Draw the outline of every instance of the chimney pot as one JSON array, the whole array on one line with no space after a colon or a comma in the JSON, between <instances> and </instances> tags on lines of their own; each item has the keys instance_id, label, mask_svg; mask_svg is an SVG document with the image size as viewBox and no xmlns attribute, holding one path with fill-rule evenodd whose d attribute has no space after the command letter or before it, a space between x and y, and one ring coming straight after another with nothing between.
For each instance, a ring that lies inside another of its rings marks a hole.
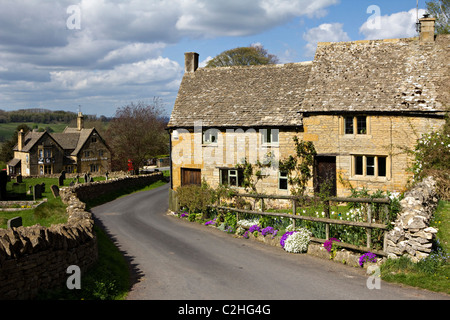
<instances>
[{"instance_id":1,"label":"chimney pot","mask_svg":"<svg viewBox=\"0 0 450 320\"><path fill-rule=\"evenodd\" d=\"M194 72L198 69L199 59L199 54L194 52L189 52L185 53L185 72Z\"/></svg>"}]
</instances>

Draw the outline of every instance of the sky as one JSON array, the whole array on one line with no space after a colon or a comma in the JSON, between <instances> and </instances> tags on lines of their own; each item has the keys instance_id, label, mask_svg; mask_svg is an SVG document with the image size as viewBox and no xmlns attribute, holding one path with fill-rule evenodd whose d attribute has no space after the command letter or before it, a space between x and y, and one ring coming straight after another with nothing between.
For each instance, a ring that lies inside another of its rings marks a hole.
<instances>
[{"instance_id":1,"label":"sky","mask_svg":"<svg viewBox=\"0 0 450 320\"><path fill-rule=\"evenodd\" d=\"M184 52L197 52L202 66L210 59L228 49L259 44L278 57L280 63L313 61L317 42L346 41L415 37L416 7L416 0L179 0L0 0L0 109L7 111L30 108L39 108L76 112L80 110L85 114L112 117L117 109L133 102L153 103L155 96L160 102L164 115L170 116L184 72ZM425 0L419 0L419 18L425 13Z\"/></svg>"}]
</instances>

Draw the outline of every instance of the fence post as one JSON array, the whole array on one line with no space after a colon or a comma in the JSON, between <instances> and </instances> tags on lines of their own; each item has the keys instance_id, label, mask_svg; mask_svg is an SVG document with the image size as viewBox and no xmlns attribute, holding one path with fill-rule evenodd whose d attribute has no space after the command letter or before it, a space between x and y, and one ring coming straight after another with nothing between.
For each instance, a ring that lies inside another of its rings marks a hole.
<instances>
[{"instance_id":1,"label":"fence post","mask_svg":"<svg viewBox=\"0 0 450 320\"><path fill-rule=\"evenodd\" d=\"M371 248L372 244L371 237L371 228L366 228L367 242L367 247L370 248ZM368 203L367 218L368 221L366 222L371 223L372 221L372 207L370 203Z\"/></svg>"},{"instance_id":2,"label":"fence post","mask_svg":"<svg viewBox=\"0 0 450 320\"><path fill-rule=\"evenodd\" d=\"M292 205L293 215L296 215L296 199L292 199ZM295 230L296 224L296 219L293 219L293 226Z\"/></svg>"},{"instance_id":3,"label":"fence post","mask_svg":"<svg viewBox=\"0 0 450 320\"><path fill-rule=\"evenodd\" d=\"M324 210L326 218L330 219L330 200L325 200L324 203ZM326 223L325 228L326 235L326 239L329 239L330 237L330 224L328 223Z\"/></svg>"}]
</instances>

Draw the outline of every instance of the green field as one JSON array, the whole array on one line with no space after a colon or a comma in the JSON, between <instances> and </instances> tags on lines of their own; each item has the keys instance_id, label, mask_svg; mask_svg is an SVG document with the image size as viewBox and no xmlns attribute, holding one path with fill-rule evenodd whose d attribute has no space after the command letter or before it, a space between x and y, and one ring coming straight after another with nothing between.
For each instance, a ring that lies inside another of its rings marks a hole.
<instances>
[{"instance_id":1,"label":"green field","mask_svg":"<svg viewBox=\"0 0 450 320\"><path fill-rule=\"evenodd\" d=\"M23 123L1 123L0 126L0 141L5 141L11 139L12 135L13 135L17 127ZM49 127L55 132L61 132L69 125L66 123L47 124L41 123L24 123L29 127L33 129L33 128L44 129L48 127Z\"/></svg>"}]
</instances>

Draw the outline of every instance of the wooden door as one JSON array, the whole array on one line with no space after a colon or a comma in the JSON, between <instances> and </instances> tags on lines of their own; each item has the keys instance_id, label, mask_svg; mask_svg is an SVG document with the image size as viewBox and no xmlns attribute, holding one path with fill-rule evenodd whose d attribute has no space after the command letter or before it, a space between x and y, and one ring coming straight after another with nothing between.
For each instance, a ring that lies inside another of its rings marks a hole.
<instances>
[{"instance_id":1,"label":"wooden door","mask_svg":"<svg viewBox=\"0 0 450 320\"><path fill-rule=\"evenodd\" d=\"M315 193L325 192L328 191L331 196L336 196L337 192L337 184L336 161L336 157L332 156L318 156L315 158L314 179L314 189Z\"/></svg>"},{"instance_id":2,"label":"wooden door","mask_svg":"<svg viewBox=\"0 0 450 320\"><path fill-rule=\"evenodd\" d=\"M200 169L196 169L182 168L181 171L181 184L182 186L187 185L201 185L201 171Z\"/></svg>"}]
</instances>

